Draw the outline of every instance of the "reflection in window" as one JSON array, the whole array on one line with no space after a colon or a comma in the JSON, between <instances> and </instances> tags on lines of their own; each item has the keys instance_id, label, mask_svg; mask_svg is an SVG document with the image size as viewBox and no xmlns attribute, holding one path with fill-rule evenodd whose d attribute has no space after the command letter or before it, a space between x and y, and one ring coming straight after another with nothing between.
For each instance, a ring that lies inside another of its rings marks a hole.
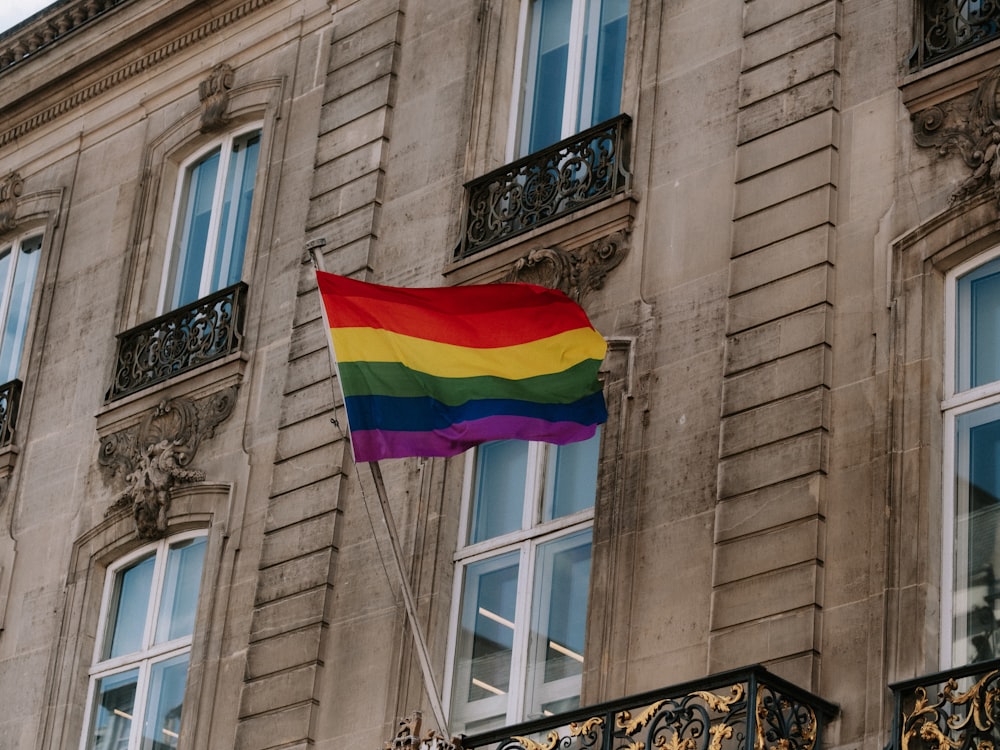
<instances>
[{"instance_id":1,"label":"reflection in window","mask_svg":"<svg viewBox=\"0 0 1000 750\"><path fill-rule=\"evenodd\" d=\"M479 446L474 459L465 547L459 550L460 607L452 681L450 729L455 732L474 733L578 706L582 678L587 603L591 558L591 530L596 492L600 432L588 441L562 446L506 440Z\"/></svg>"},{"instance_id":2,"label":"reflection in window","mask_svg":"<svg viewBox=\"0 0 1000 750\"><path fill-rule=\"evenodd\" d=\"M165 311L178 308L235 283L241 279L259 154L260 131L256 130L228 139L184 169L176 201L174 223L169 244L169 260L161 309Z\"/></svg>"},{"instance_id":3,"label":"reflection in window","mask_svg":"<svg viewBox=\"0 0 1000 750\"><path fill-rule=\"evenodd\" d=\"M524 102L521 114L520 155L532 153L620 113L629 0L532 0L530 7L528 23Z\"/></svg>"},{"instance_id":4,"label":"reflection in window","mask_svg":"<svg viewBox=\"0 0 1000 750\"><path fill-rule=\"evenodd\" d=\"M42 235L34 234L6 245L0 244L0 324L0 383L7 383L17 377L27 330L32 298L39 261Z\"/></svg>"},{"instance_id":5,"label":"reflection in window","mask_svg":"<svg viewBox=\"0 0 1000 750\"><path fill-rule=\"evenodd\" d=\"M86 739L87 750L161 750L177 747L181 734L181 718L194 624L195 611L204 559L206 541L204 536L188 535L180 539L164 540L146 549L109 571L102 612L105 625L97 644L95 663L92 668Z\"/></svg>"}]
</instances>

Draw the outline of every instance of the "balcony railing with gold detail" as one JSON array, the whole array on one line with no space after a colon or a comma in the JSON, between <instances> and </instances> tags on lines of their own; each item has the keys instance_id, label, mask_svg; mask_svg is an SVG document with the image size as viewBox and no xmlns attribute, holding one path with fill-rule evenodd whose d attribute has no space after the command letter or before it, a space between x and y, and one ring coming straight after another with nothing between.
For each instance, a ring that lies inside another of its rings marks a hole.
<instances>
[{"instance_id":1,"label":"balcony railing with gold detail","mask_svg":"<svg viewBox=\"0 0 1000 750\"><path fill-rule=\"evenodd\" d=\"M1000 37L1000 0L914 0L915 43L910 60L910 68L914 71L958 54L983 43Z\"/></svg>"},{"instance_id":2,"label":"balcony railing with gold detail","mask_svg":"<svg viewBox=\"0 0 1000 750\"><path fill-rule=\"evenodd\" d=\"M463 220L462 239L456 251L456 260L470 256L486 248L628 189L630 184L629 153L630 118L623 114L469 182L466 186L466 208Z\"/></svg>"},{"instance_id":3,"label":"balcony railing with gold detail","mask_svg":"<svg viewBox=\"0 0 1000 750\"><path fill-rule=\"evenodd\" d=\"M22 385L21 381L16 379L0 386L0 447L12 444L20 404Z\"/></svg>"},{"instance_id":4,"label":"balcony railing with gold detail","mask_svg":"<svg viewBox=\"0 0 1000 750\"><path fill-rule=\"evenodd\" d=\"M247 289L246 283L239 283L119 334L113 383L107 394L107 400L112 401L237 351L242 345L245 304Z\"/></svg>"},{"instance_id":5,"label":"balcony railing with gold detail","mask_svg":"<svg viewBox=\"0 0 1000 750\"><path fill-rule=\"evenodd\" d=\"M892 739L887 750L992 750L996 745L1000 728L1000 660L992 660L891 685L895 698L895 708Z\"/></svg>"},{"instance_id":6,"label":"balcony railing with gold detail","mask_svg":"<svg viewBox=\"0 0 1000 750\"><path fill-rule=\"evenodd\" d=\"M836 714L835 706L771 674L760 666L719 674L706 679L570 712L488 733L460 738L463 750L660 750L816 750L820 747L824 724Z\"/></svg>"}]
</instances>

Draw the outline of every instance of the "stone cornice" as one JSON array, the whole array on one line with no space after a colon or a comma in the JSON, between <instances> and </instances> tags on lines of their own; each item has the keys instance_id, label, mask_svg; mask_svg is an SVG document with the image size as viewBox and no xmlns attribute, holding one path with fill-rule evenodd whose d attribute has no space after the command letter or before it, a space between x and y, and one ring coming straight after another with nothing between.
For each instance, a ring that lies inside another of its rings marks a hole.
<instances>
[{"instance_id":1,"label":"stone cornice","mask_svg":"<svg viewBox=\"0 0 1000 750\"><path fill-rule=\"evenodd\" d=\"M144 55L138 56L119 66L97 79L65 96L49 106L26 117L0 132L0 148L66 114L117 86L159 65L179 53L265 6L271 4L275 0L244 0L246 1L169 41ZM63 9L86 5L103 5L96 0L77 0L77 2L59 7ZM104 6L119 5L132 0L105 0ZM35 22L26 26L25 32L48 18L47 14ZM10 37L20 39L20 34L12 33ZM6 42L6 37L0 35L0 43ZM20 27L16 27L12 32L17 32Z\"/></svg>"}]
</instances>

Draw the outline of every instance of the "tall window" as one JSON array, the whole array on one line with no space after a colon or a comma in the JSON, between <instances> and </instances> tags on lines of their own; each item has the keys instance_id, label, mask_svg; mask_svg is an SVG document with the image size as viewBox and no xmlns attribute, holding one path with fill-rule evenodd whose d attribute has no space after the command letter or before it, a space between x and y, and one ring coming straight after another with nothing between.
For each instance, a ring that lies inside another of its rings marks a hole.
<instances>
[{"instance_id":1,"label":"tall window","mask_svg":"<svg viewBox=\"0 0 1000 750\"><path fill-rule=\"evenodd\" d=\"M17 377L27 330L32 298L39 261L42 238L41 234L32 234L8 244L0 244L0 327L0 383L7 383Z\"/></svg>"},{"instance_id":2,"label":"tall window","mask_svg":"<svg viewBox=\"0 0 1000 750\"><path fill-rule=\"evenodd\" d=\"M260 129L228 138L206 153L200 155L183 170L175 202L175 217L169 242L169 259L160 306L164 311L180 307L237 282L241 279L259 153Z\"/></svg>"},{"instance_id":3,"label":"tall window","mask_svg":"<svg viewBox=\"0 0 1000 750\"><path fill-rule=\"evenodd\" d=\"M450 730L456 732L473 733L574 708L580 703L591 554L593 509L596 492L599 434L587 441L560 447L520 441L500 441L478 447L467 485L462 544L457 554L458 607L450 708Z\"/></svg>"},{"instance_id":4,"label":"tall window","mask_svg":"<svg viewBox=\"0 0 1000 750\"><path fill-rule=\"evenodd\" d=\"M530 0L527 11L523 75L524 89L518 137L521 156L536 151L620 113L629 0Z\"/></svg>"},{"instance_id":5,"label":"tall window","mask_svg":"<svg viewBox=\"0 0 1000 750\"><path fill-rule=\"evenodd\" d=\"M90 671L87 729L82 747L86 750L160 750L177 747L180 737L183 701L206 543L205 536L188 534L162 541L139 551L108 570L93 666Z\"/></svg>"}]
</instances>

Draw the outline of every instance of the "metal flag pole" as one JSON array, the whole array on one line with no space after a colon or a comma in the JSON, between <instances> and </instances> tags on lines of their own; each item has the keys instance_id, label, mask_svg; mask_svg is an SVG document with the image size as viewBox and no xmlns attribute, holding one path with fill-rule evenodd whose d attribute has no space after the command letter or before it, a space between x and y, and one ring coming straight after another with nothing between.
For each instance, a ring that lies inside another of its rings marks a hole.
<instances>
[{"instance_id":1,"label":"metal flag pole","mask_svg":"<svg viewBox=\"0 0 1000 750\"><path fill-rule=\"evenodd\" d=\"M416 649L426 692L440 732L445 737L449 736L446 719L434 676L425 637L417 615L413 594L403 566L403 555L379 463L368 461L381 509L384 523L387 529L405 610ZM316 269L325 272L323 257L317 250L325 245L325 240L315 240L308 242L306 248ZM332 364L336 369L336 361L329 332L329 322L326 317L325 307L321 298L320 305L326 331L327 342Z\"/></svg>"}]
</instances>

